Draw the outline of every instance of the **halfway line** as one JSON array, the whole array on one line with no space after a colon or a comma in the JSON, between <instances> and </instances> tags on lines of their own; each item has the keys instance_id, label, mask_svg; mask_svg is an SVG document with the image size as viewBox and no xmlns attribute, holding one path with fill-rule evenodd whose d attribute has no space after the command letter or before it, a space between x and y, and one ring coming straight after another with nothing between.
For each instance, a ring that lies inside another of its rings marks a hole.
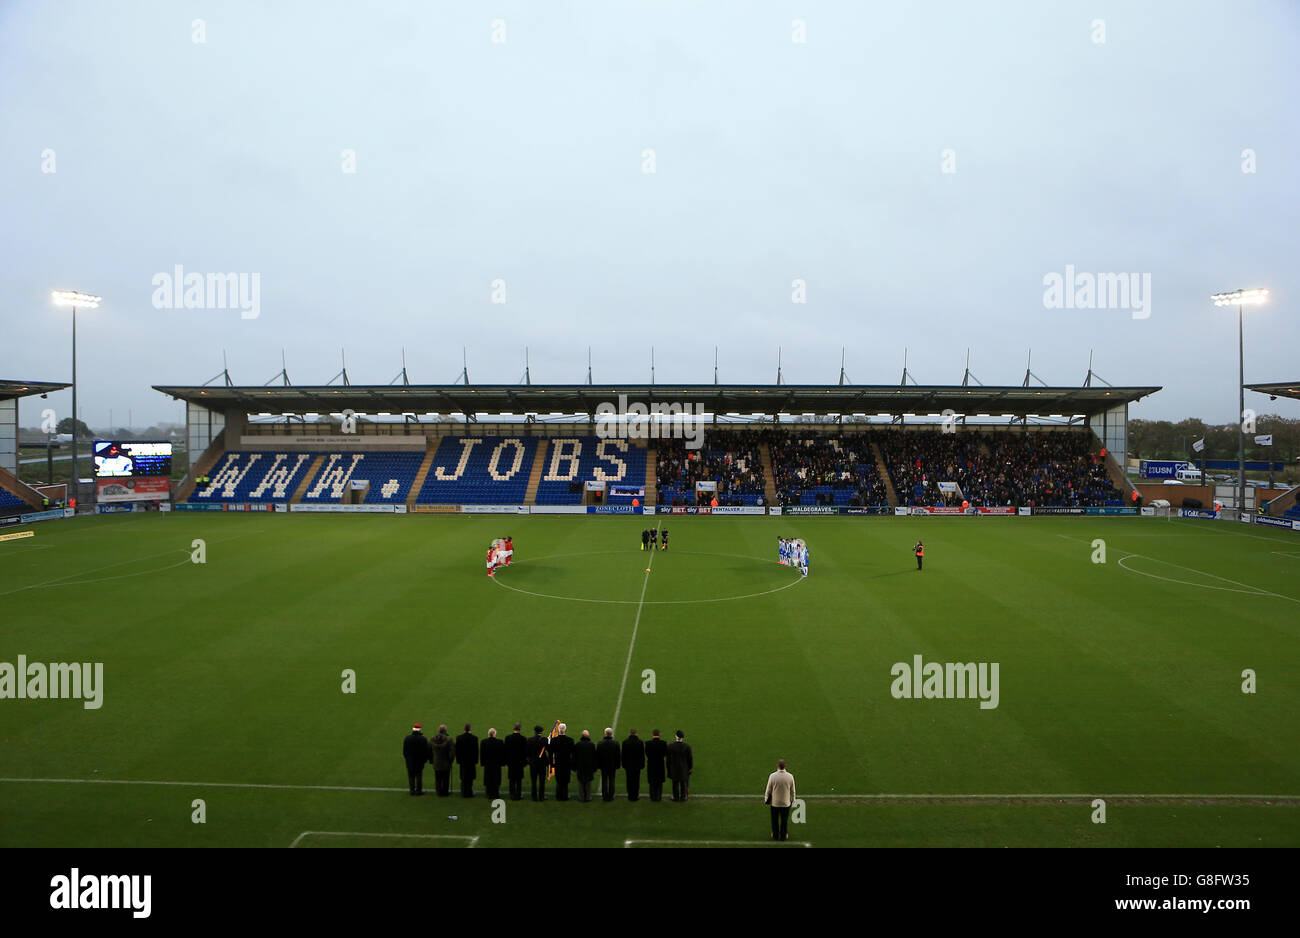
<instances>
[{"instance_id":1,"label":"halfway line","mask_svg":"<svg viewBox=\"0 0 1300 938\"><path fill-rule=\"evenodd\" d=\"M632 634L615 711L611 726L616 732L618 718L620 714L639 625L639 621L644 604L644 600L653 563L655 549L652 547L650 561L643 579L643 584L634 622L634 628ZM657 539L661 522L657 521L655 530Z\"/></svg>"}]
</instances>

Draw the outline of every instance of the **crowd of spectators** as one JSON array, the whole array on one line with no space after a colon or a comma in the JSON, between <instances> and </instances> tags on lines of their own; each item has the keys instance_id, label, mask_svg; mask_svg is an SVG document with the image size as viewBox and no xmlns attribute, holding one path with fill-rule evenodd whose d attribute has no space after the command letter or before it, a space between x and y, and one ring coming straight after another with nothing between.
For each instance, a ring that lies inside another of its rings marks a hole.
<instances>
[{"instance_id":1,"label":"crowd of spectators","mask_svg":"<svg viewBox=\"0 0 1300 938\"><path fill-rule=\"evenodd\" d=\"M877 468L869 436L859 433L835 437L800 438L787 435L775 436L770 444L778 499L783 505L811 504L879 506L888 505L886 490Z\"/></svg>"},{"instance_id":2,"label":"crowd of spectators","mask_svg":"<svg viewBox=\"0 0 1300 938\"><path fill-rule=\"evenodd\" d=\"M657 503L663 505L707 505L715 498L721 506L764 505L765 479L760 449L767 438L767 430L734 430L707 434L702 448L688 449L684 440L662 440L657 443ZM697 491L697 482L716 482L716 490Z\"/></svg>"},{"instance_id":3,"label":"crowd of spectators","mask_svg":"<svg viewBox=\"0 0 1300 938\"><path fill-rule=\"evenodd\" d=\"M926 431L881 433L876 437L901 505L932 506L959 504L963 499L978 507L1003 506L1046 506L1089 507L1123 503L1122 495L1109 478L1098 442L1086 431L989 432L973 430L948 433ZM956 482L960 492L942 493L939 482Z\"/></svg>"},{"instance_id":4,"label":"crowd of spectators","mask_svg":"<svg viewBox=\"0 0 1300 938\"><path fill-rule=\"evenodd\" d=\"M720 505L762 505L765 488L762 447L769 446L778 505L826 505L887 506L887 484L878 470L873 442L879 449L900 505L929 507L960 504L965 499L974 507L1037 506L1088 507L1123 504L1123 497L1109 477L1099 441L1087 430L1032 431L963 429L948 434L937 429L849 431L837 436L797 430L717 430L707 434L702 449L690 450L681 439L657 442L657 503L667 505L707 505L715 496ZM696 491L699 481L716 482L716 491ZM940 492L939 482L956 484L957 492Z\"/></svg>"}]
</instances>

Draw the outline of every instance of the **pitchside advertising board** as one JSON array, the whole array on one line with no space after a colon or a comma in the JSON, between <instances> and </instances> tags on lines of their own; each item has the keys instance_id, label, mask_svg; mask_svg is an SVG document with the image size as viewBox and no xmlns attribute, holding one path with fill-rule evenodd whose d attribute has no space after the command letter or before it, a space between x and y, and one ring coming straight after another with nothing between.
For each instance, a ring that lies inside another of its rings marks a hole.
<instances>
[{"instance_id":1,"label":"pitchside advertising board","mask_svg":"<svg viewBox=\"0 0 1300 938\"><path fill-rule=\"evenodd\" d=\"M760 506L658 506L655 513L686 515L692 514L709 515L762 515L766 513L765 509Z\"/></svg>"}]
</instances>

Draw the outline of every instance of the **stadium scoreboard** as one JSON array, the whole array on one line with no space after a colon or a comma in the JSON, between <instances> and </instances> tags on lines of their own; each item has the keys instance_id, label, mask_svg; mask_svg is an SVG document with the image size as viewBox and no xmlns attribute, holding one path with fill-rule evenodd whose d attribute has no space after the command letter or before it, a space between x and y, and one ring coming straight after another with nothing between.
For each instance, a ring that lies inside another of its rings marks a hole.
<instances>
[{"instance_id":1,"label":"stadium scoreboard","mask_svg":"<svg viewBox=\"0 0 1300 938\"><path fill-rule=\"evenodd\" d=\"M95 441L93 448L96 479L112 479L145 476L171 477L172 446L171 442L130 441Z\"/></svg>"}]
</instances>

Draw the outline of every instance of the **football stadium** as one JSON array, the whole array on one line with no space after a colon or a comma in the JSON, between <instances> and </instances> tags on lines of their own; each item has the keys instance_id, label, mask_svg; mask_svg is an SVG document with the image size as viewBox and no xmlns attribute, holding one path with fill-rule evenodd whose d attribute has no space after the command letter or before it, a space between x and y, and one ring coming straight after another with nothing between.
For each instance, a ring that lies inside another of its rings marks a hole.
<instances>
[{"instance_id":1,"label":"football stadium","mask_svg":"<svg viewBox=\"0 0 1300 938\"><path fill-rule=\"evenodd\" d=\"M4 843L13 846L728 846L762 843L753 808L777 753L797 769L797 812L788 843L809 846L1280 846L1300 842L1300 770L1292 694L1256 693L1254 683L1295 687L1297 531L1252 513L1147 507L1125 473L1127 409L1158 387L792 386L219 386L157 387L185 404L191 467L163 501L144 483L168 472L150 447L121 445L127 456L100 456L96 515L61 521L65 508L8 515L0 574L10 658L0 670L6 762ZM478 740L565 723L571 736L683 735L694 756L685 801L629 799L626 769L616 765L614 804L556 801L556 766L547 767L548 801L485 792ZM457 738L470 724L474 800L464 799L458 763L447 795L410 799L397 739L415 722ZM777 554L782 537L806 544L804 570ZM281 741L305 729L313 744L285 761ZM508 537L515 556L493 568L491 544ZM6 475L9 501L37 494ZM72 768L55 739L77 739Z\"/></svg>"},{"instance_id":2,"label":"football stadium","mask_svg":"<svg viewBox=\"0 0 1300 938\"><path fill-rule=\"evenodd\" d=\"M1292 4L1157 0L1142 3L783 0L318 3L10 0L0 10L0 783L0 908L89 924L151 918L165 927L290 920L444 923L443 908L536 904L539 928L615 903L686 929L811 907L1004 920L1040 905L1058 920L1094 910L1240 911L1286 899L1281 865L1300 842L1300 396L1295 323L1300 13Z\"/></svg>"}]
</instances>

